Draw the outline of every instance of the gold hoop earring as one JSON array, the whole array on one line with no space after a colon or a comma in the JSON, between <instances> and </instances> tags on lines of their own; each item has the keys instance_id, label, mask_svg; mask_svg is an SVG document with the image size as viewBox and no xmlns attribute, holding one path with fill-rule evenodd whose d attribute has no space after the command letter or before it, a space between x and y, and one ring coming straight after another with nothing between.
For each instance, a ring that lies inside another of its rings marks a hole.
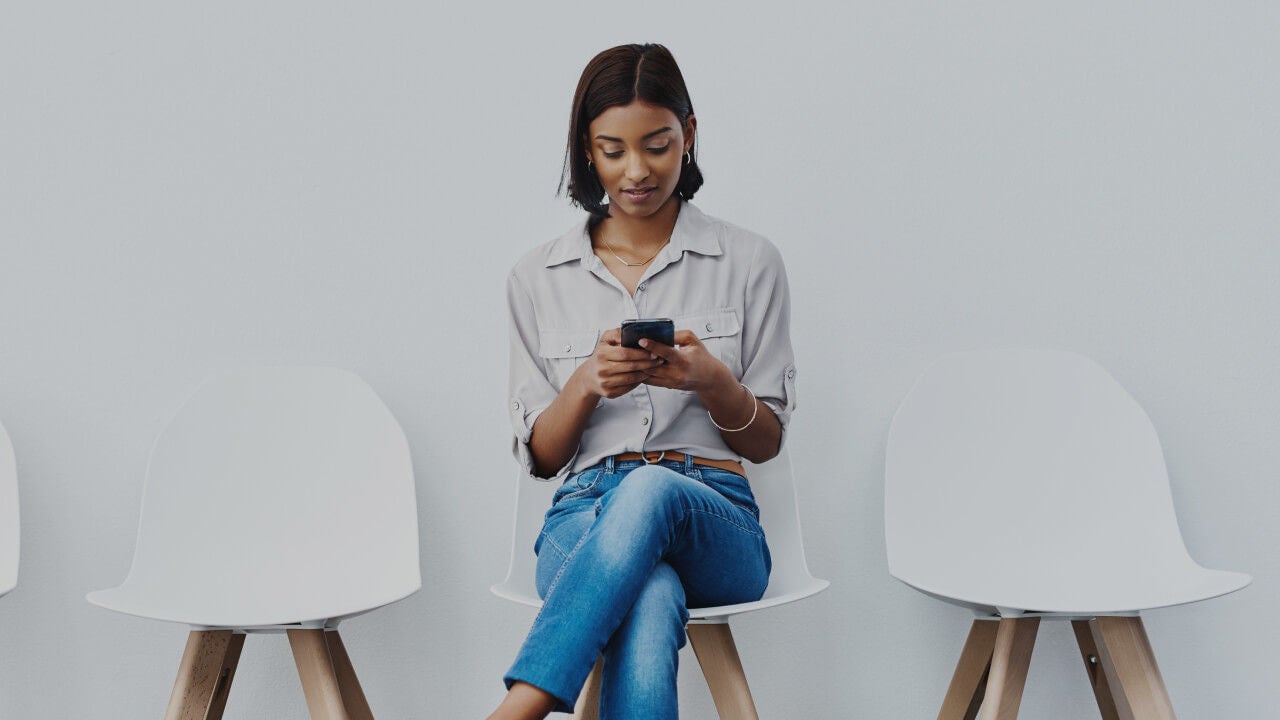
<instances>
[{"instance_id":1,"label":"gold hoop earring","mask_svg":"<svg viewBox=\"0 0 1280 720\"><path fill-rule=\"evenodd\" d=\"M687 165L691 163L691 157L690 152L686 152L685 155L685 164Z\"/></svg>"}]
</instances>

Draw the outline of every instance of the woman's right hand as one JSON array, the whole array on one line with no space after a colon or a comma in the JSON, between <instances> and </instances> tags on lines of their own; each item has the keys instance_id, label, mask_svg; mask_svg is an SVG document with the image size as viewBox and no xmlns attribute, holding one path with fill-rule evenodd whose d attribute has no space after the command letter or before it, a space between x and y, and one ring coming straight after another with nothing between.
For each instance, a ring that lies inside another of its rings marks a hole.
<instances>
[{"instance_id":1,"label":"woman's right hand","mask_svg":"<svg viewBox=\"0 0 1280 720\"><path fill-rule=\"evenodd\" d=\"M594 397L616 398L629 392L646 379L647 371L661 365L664 361L645 350L622 347L620 329L614 328L603 333L592 355L576 369L571 379L579 383L584 392Z\"/></svg>"}]
</instances>

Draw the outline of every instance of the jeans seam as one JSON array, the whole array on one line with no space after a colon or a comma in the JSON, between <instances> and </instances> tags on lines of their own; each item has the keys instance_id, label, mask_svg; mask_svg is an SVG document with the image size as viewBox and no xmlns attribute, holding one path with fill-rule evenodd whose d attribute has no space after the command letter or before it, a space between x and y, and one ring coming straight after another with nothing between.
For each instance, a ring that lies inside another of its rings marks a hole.
<instances>
[{"instance_id":1,"label":"jeans seam","mask_svg":"<svg viewBox=\"0 0 1280 720\"><path fill-rule=\"evenodd\" d=\"M585 487L579 488L564 495L555 502L557 505L567 500L574 499L585 496L593 490L599 485L601 480L605 473L601 468L597 473L594 479ZM581 472L586 472L589 470L585 470Z\"/></svg>"},{"instance_id":2,"label":"jeans seam","mask_svg":"<svg viewBox=\"0 0 1280 720\"><path fill-rule=\"evenodd\" d=\"M590 488L585 488L568 493L555 502L557 505L566 501L569 500L575 499L584 495L590 491Z\"/></svg>"},{"instance_id":3,"label":"jeans seam","mask_svg":"<svg viewBox=\"0 0 1280 720\"><path fill-rule=\"evenodd\" d=\"M698 513L722 520L743 531L754 536L763 537L763 530L757 530L744 523L740 522L733 518L714 512L698 508L689 508L687 512L694 513Z\"/></svg>"},{"instance_id":4,"label":"jeans seam","mask_svg":"<svg viewBox=\"0 0 1280 720\"><path fill-rule=\"evenodd\" d=\"M586 541L590 533L583 533L574 547L569 553L565 555L565 559L559 567L555 576L549 584L546 592L543 598L543 604L536 616L534 622L536 624L546 607L548 599L555 590L561 577L571 558Z\"/></svg>"},{"instance_id":5,"label":"jeans seam","mask_svg":"<svg viewBox=\"0 0 1280 720\"><path fill-rule=\"evenodd\" d=\"M545 544L549 544L562 555L567 555L566 551L553 539L551 533L544 533L543 541Z\"/></svg>"}]
</instances>

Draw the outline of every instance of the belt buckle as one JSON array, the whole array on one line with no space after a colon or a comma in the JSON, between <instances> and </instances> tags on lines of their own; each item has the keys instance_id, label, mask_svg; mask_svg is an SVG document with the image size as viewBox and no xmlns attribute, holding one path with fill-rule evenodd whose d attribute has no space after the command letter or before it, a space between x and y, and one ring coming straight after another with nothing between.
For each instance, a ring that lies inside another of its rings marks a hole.
<instances>
[{"instance_id":1,"label":"belt buckle","mask_svg":"<svg viewBox=\"0 0 1280 720\"><path fill-rule=\"evenodd\" d=\"M646 453L641 452L641 459L647 464L652 465L656 464L660 462L664 459L665 455L665 450L659 452L660 453L657 459L650 461L648 458Z\"/></svg>"}]
</instances>

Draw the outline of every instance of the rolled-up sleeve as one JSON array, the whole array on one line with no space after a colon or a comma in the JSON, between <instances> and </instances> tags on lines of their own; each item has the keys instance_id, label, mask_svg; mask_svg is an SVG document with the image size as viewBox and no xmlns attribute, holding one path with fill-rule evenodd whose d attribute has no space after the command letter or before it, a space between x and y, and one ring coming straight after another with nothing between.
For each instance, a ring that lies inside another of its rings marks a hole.
<instances>
[{"instance_id":1,"label":"rolled-up sleeve","mask_svg":"<svg viewBox=\"0 0 1280 720\"><path fill-rule=\"evenodd\" d=\"M780 252L768 241L762 238L750 268L746 288L744 322L742 342L743 374L741 381L776 414L783 431L781 446L785 443L786 431L792 413L796 406L795 380L796 370L790 335L790 296L785 267Z\"/></svg>"},{"instance_id":2,"label":"rolled-up sleeve","mask_svg":"<svg viewBox=\"0 0 1280 720\"><path fill-rule=\"evenodd\" d=\"M536 418L556 399L558 393L546 376L536 351L538 344L538 330L532 298L514 271L508 278L507 293L509 316L509 338L510 346L508 408L513 430L513 454L528 474L535 477L534 464L529 444Z\"/></svg>"}]
</instances>

